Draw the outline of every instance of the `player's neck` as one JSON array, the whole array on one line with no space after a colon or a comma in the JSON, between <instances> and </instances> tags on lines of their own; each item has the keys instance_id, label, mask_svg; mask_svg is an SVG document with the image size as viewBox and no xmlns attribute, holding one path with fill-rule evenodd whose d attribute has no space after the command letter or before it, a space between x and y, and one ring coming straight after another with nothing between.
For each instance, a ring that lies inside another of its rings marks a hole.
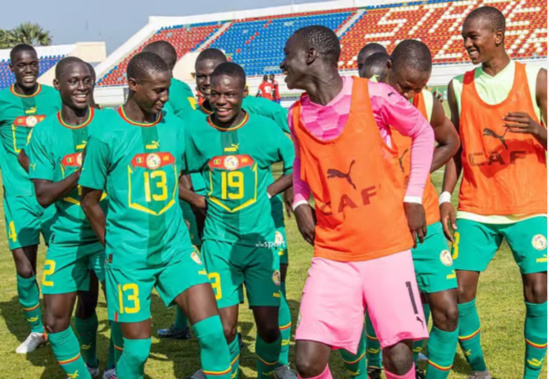
<instances>
[{"instance_id":1,"label":"player's neck","mask_svg":"<svg viewBox=\"0 0 549 379\"><path fill-rule=\"evenodd\" d=\"M134 98L129 98L127 102L123 106L124 114L132 121L138 123L152 123L156 121L158 117L158 114L150 113L144 111L133 99Z\"/></svg>"},{"instance_id":2,"label":"player's neck","mask_svg":"<svg viewBox=\"0 0 549 379\"><path fill-rule=\"evenodd\" d=\"M325 105L335 98L343 89L343 79L336 70L334 71L326 71L321 75L312 78L310 82L305 89L311 101L316 104Z\"/></svg>"},{"instance_id":3,"label":"player's neck","mask_svg":"<svg viewBox=\"0 0 549 379\"><path fill-rule=\"evenodd\" d=\"M224 123L219 120L218 119L216 114L215 113L210 116L212 122L217 128L222 129L233 129L242 126L247 116L247 113L243 110L241 109L239 113L238 113L236 117L229 121Z\"/></svg>"},{"instance_id":4,"label":"player's neck","mask_svg":"<svg viewBox=\"0 0 549 379\"><path fill-rule=\"evenodd\" d=\"M88 120L90 109L89 105L83 109L76 109L69 106L63 103L61 110L61 115L62 121L66 124L75 126L76 125L80 125L84 123Z\"/></svg>"},{"instance_id":5,"label":"player's neck","mask_svg":"<svg viewBox=\"0 0 549 379\"><path fill-rule=\"evenodd\" d=\"M17 83L15 83L14 86L14 92L17 94L21 95L28 96L32 95L36 93L38 89L38 83L35 83L33 87L29 88L26 88L21 86Z\"/></svg>"},{"instance_id":6,"label":"player's neck","mask_svg":"<svg viewBox=\"0 0 549 379\"><path fill-rule=\"evenodd\" d=\"M482 63L482 70L487 74L491 76L495 76L506 68L511 62L511 60L505 51L504 51L499 54L493 58L486 62Z\"/></svg>"}]
</instances>

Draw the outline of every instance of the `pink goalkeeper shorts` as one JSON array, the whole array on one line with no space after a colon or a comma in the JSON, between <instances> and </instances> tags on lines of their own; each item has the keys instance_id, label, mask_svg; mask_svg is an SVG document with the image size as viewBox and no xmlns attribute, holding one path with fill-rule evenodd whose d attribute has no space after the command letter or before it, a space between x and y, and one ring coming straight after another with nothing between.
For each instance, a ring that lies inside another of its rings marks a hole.
<instances>
[{"instance_id":1,"label":"pink goalkeeper shorts","mask_svg":"<svg viewBox=\"0 0 549 379\"><path fill-rule=\"evenodd\" d=\"M411 250L384 257L360 262L341 262L314 257L303 292L295 340L306 340L319 342L330 346L334 349L344 349L354 354L356 353L363 329L365 312L367 307L382 349L404 340L419 340L429 338L416 280Z\"/></svg>"}]
</instances>

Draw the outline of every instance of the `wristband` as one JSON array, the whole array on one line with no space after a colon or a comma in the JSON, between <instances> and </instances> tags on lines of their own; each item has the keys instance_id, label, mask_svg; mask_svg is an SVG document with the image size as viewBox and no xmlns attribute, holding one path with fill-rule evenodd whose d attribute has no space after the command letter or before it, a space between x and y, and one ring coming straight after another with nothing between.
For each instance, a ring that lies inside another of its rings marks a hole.
<instances>
[{"instance_id":1,"label":"wristband","mask_svg":"<svg viewBox=\"0 0 549 379\"><path fill-rule=\"evenodd\" d=\"M450 192L446 191L443 191L439 197L439 205L441 205L446 202L451 203L451 198L452 194Z\"/></svg>"},{"instance_id":2,"label":"wristband","mask_svg":"<svg viewBox=\"0 0 549 379\"><path fill-rule=\"evenodd\" d=\"M305 200L302 200L295 202L292 207L292 209L295 213L296 208L303 204L307 204L309 203Z\"/></svg>"},{"instance_id":3,"label":"wristband","mask_svg":"<svg viewBox=\"0 0 549 379\"><path fill-rule=\"evenodd\" d=\"M404 202L409 203L411 203L422 204L422 198L418 196L405 196L404 198Z\"/></svg>"}]
</instances>

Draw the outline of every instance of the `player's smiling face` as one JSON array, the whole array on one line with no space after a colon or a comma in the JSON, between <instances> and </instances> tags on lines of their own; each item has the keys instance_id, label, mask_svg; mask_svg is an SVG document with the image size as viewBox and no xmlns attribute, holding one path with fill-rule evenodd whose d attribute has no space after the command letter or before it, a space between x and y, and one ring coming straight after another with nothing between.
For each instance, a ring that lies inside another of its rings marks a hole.
<instances>
[{"instance_id":1,"label":"player's smiling face","mask_svg":"<svg viewBox=\"0 0 549 379\"><path fill-rule=\"evenodd\" d=\"M10 64L10 69L15 76L16 82L21 88L31 89L35 87L39 71L39 62L36 54L34 51L24 50L19 52L15 55L14 59Z\"/></svg>"},{"instance_id":2,"label":"player's smiling face","mask_svg":"<svg viewBox=\"0 0 549 379\"><path fill-rule=\"evenodd\" d=\"M503 33L500 31L494 31L489 22L481 17L476 17L467 20L463 25L462 34L465 48L473 64L481 64L491 59L499 44L503 43Z\"/></svg>"},{"instance_id":3,"label":"player's smiling face","mask_svg":"<svg viewBox=\"0 0 549 379\"><path fill-rule=\"evenodd\" d=\"M209 101L211 90L211 75L215 69L221 62L217 60L206 59L196 63L195 70L196 84L199 92Z\"/></svg>"},{"instance_id":4,"label":"player's smiling face","mask_svg":"<svg viewBox=\"0 0 549 379\"><path fill-rule=\"evenodd\" d=\"M413 98L415 94L420 93L426 85L430 77L431 72L424 72L410 68L400 68L397 72L392 65L387 72L386 83L395 89L400 94L409 100Z\"/></svg>"},{"instance_id":5,"label":"player's smiling face","mask_svg":"<svg viewBox=\"0 0 549 379\"><path fill-rule=\"evenodd\" d=\"M167 71L149 71L138 81L131 79L128 80L129 87L131 91L135 92L134 97L135 101L144 112L150 114L157 114L161 112L165 104L169 98L169 89L171 82L171 73L168 69Z\"/></svg>"},{"instance_id":6,"label":"player's smiling face","mask_svg":"<svg viewBox=\"0 0 549 379\"><path fill-rule=\"evenodd\" d=\"M210 98L210 102L216 116L216 120L223 124L229 124L237 118L242 108L242 100L247 94L242 81L237 77L225 75L214 76L211 85L212 85Z\"/></svg>"},{"instance_id":7,"label":"player's smiling face","mask_svg":"<svg viewBox=\"0 0 549 379\"><path fill-rule=\"evenodd\" d=\"M306 89L299 83L307 71L308 67L307 62L307 53L303 47L298 42L294 36L289 38L284 48L285 59L283 61L280 66L282 72L286 75L285 80L289 89Z\"/></svg>"},{"instance_id":8,"label":"player's smiling face","mask_svg":"<svg viewBox=\"0 0 549 379\"><path fill-rule=\"evenodd\" d=\"M54 79L54 86L60 93L63 103L74 109L84 109L88 106L89 98L93 90L93 83L90 71L86 64L82 62L75 62L65 67L62 71L59 78Z\"/></svg>"}]
</instances>

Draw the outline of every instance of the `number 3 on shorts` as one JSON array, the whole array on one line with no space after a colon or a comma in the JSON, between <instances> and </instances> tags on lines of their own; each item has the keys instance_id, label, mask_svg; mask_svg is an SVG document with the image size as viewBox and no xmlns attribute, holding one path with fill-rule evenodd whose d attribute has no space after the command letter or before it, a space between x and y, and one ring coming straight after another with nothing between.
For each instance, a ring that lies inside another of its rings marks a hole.
<instances>
[{"instance_id":1,"label":"number 3 on shorts","mask_svg":"<svg viewBox=\"0 0 549 379\"><path fill-rule=\"evenodd\" d=\"M134 283L129 283L122 285L118 284L119 300L119 305L120 313L128 313L130 314L139 312L140 308L139 293L139 287ZM124 304L128 302L132 302L134 307L125 307ZM126 301L125 302L124 297L127 297Z\"/></svg>"},{"instance_id":2,"label":"number 3 on shorts","mask_svg":"<svg viewBox=\"0 0 549 379\"><path fill-rule=\"evenodd\" d=\"M222 297L222 293L220 279L220 275L217 273L213 272L208 274L208 279L210 280L212 288L214 291L216 301L220 300Z\"/></svg>"},{"instance_id":3,"label":"number 3 on shorts","mask_svg":"<svg viewBox=\"0 0 549 379\"><path fill-rule=\"evenodd\" d=\"M454 260L458 258L459 254L459 250L460 234L459 232L454 232L454 241L452 245L452 259Z\"/></svg>"}]
</instances>

